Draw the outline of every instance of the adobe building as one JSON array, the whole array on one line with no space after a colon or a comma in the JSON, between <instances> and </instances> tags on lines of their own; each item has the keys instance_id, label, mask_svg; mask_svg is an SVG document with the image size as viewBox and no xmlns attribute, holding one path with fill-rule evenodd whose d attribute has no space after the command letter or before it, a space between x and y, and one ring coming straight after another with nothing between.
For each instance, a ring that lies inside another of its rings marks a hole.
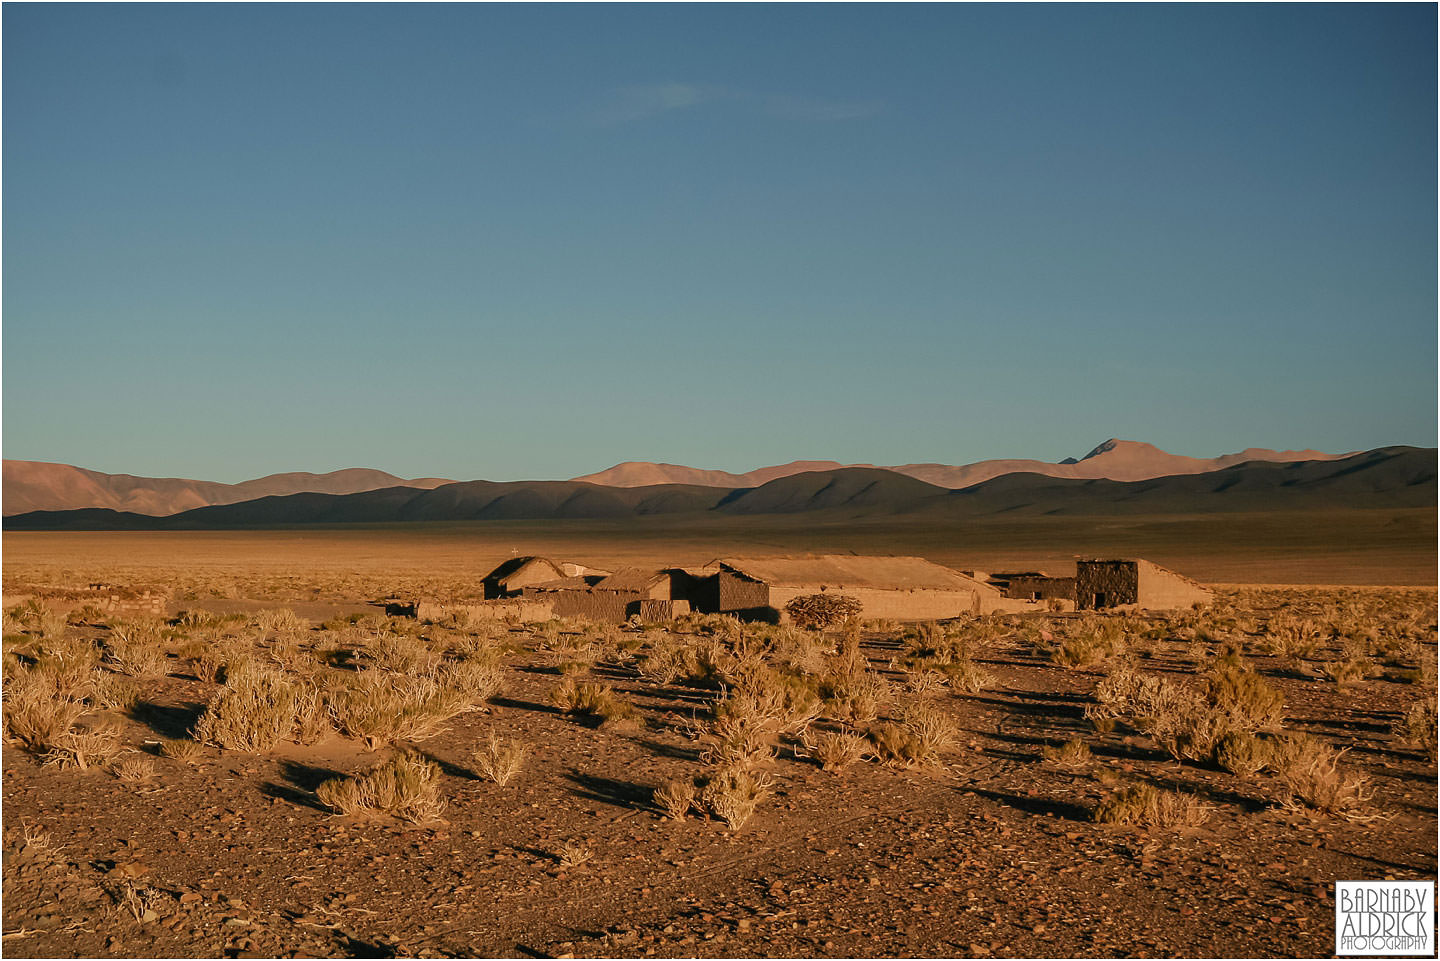
<instances>
[{"instance_id":1,"label":"adobe building","mask_svg":"<svg viewBox=\"0 0 1440 961\"><path fill-rule=\"evenodd\" d=\"M716 573L716 611L748 619L783 620L785 605L798 596L832 592L855 598L862 604L862 619L937 619L1002 610L1030 609L1030 605L1008 601L998 589L961 573L916 557L836 555L728 558L716 560L706 567Z\"/></svg>"},{"instance_id":2,"label":"adobe building","mask_svg":"<svg viewBox=\"0 0 1440 961\"><path fill-rule=\"evenodd\" d=\"M1210 604L1213 592L1189 578L1142 559L1091 559L1078 561L1074 587L1076 607L1080 610L1102 610L1120 607L1128 607L1152 610L1170 610L1188 608L1195 604Z\"/></svg>"},{"instance_id":3,"label":"adobe building","mask_svg":"<svg viewBox=\"0 0 1440 961\"><path fill-rule=\"evenodd\" d=\"M1052 576L1042 571L1028 571L1026 572L1000 573L989 575L986 582L1000 590L1007 599L1067 603L1072 610L1075 599L1075 576Z\"/></svg>"},{"instance_id":4,"label":"adobe building","mask_svg":"<svg viewBox=\"0 0 1440 961\"><path fill-rule=\"evenodd\" d=\"M608 575L585 574L552 579L524 585L520 593L524 599L548 604L556 617L571 617L622 624L634 615L646 620L667 620L691 612L691 588L694 577L679 568L656 569L628 568Z\"/></svg>"},{"instance_id":5,"label":"adobe building","mask_svg":"<svg viewBox=\"0 0 1440 961\"><path fill-rule=\"evenodd\" d=\"M593 583L609 573L566 562L558 562L546 557L534 556L519 556L503 562L483 578L484 595L486 599L511 598L521 596L525 587L578 577L587 578L586 583Z\"/></svg>"}]
</instances>

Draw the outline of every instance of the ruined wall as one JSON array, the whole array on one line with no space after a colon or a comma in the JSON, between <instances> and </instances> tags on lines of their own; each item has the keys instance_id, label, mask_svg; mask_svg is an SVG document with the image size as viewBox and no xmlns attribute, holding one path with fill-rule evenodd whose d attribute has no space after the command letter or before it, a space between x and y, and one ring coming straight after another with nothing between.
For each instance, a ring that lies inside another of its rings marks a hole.
<instances>
[{"instance_id":1,"label":"ruined wall","mask_svg":"<svg viewBox=\"0 0 1440 961\"><path fill-rule=\"evenodd\" d=\"M1213 596L1211 591L1181 576L1141 560L1138 567L1139 603L1143 608L1160 610L1188 608L1197 603L1209 604Z\"/></svg>"},{"instance_id":2,"label":"ruined wall","mask_svg":"<svg viewBox=\"0 0 1440 961\"><path fill-rule=\"evenodd\" d=\"M772 606L771 589L768 585L746 579L722 570L717 575L717 611L745 615L749 612L761 613L764 609ZM783 600L779 606L783 606Z\"/></svg>"},{"instance_id":3,"label":"ruined wall","mask_svg":"<svg viewBox=\"0 0 1440 961\"><path fill-rule=\"evenodd\" d=\"M1075 599L1077 610L1100 609L1118 606L1135 604L1139 601L1137 562L1124 560L1111 561L1078 561L1075 588Z\"/></svg>"},{"instance_id":4,"label":"ruined wall","mask_svg":"<svg viewBox=\"0 0 1440 961\"><path fill-rule=\"evenodd\" d=\"M551 605L543 600L531 599L498 600L463 603L441 603L421 598L410 605L398 604L387 604L387 614L393 609L399 612L409 608L406 612L421 620L439 621L456 614L464 614L476 620L504 620L513 618L525 623L546 621L554 616Z\"/></svg>"},{"instance_id":5,"label":"ruined wall","mask_svg":"<svg viewBox=\"0 0 1440 961\"><path fill-rule=\"evenodd\" d=\"M1076 597L1076 577L1021 576L1010 579L1005 592L1007 598L1027 600L1048 600L1057 598L1074 601Z\"/></svg>"}]
</instances>

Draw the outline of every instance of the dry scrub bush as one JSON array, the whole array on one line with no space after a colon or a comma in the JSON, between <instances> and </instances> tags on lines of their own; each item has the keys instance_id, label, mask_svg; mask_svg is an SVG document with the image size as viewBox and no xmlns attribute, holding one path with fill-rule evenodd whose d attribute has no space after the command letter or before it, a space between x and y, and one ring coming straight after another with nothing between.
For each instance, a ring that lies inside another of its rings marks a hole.
<instances>
[{"instance_id":1,"label":"dry scrub bush","mask_svg":"<svg viewBox=\"0 0 1440 961\"><path fill-rule=\"evenodd\" d=\"M93 674L92 683L92 692L89 700L92 706L100 710L126 710L133 706L138 699L138 690L135 684L124 677L97 669Z\"/></svg>"},{"instance_id":2,"label":"dry scrub bush","mask_svg":"<svg viewBox=\"0 0 1440 961\"><path fill-rule=\"evenodd\" d=\"M561 870L570 870L579 867L590 861L594 856L594 851L590 846L582 842L566 841L558 852L554 854L555 861Z\"/></svg>"},{"instance_id":3,"label":"dry scrub bush","mask_svg":"<svg viewBox=\"0 0 1440 961\"><path fill-rule=\"evenodd\" d=\"M739 766L724 766L715 771L708 779L701 792L701 802L710 813L724 821L731 830L737 830L745 824L753 814L759 802L768 796L772 781L768 775L756 773Z\"/></svg>"},{"instance_id":4,"label":"dry scrub bush","mask_svg":"<svg viewBox=\"0 0 1440 961\"><path fill-rule=\"evenodd\" d=\"M1280 737L1273 746L1273 764L1284 781L1286 792L1284 803L1290 807L1303 807L1325 814L1351 820L1367 820L1365 809L1372 796L1366 778L1361 774L1349 772L1339 766L1339 762L1345 751L1336 751L1312 736L1299 734Z\"/></svg>"},{"instance_id":5,"label":"dry scrub bush","mask_svg":"<svg viewBox=\"0 0 1440 961\"><path fill-rule=\"evenodd\" d=\"M65 635L67 627L66 618L38 599L32 598L10 609L9 614L19 624L25 632L36 638L52 641L62 639Z\"/></svg>"},{"instance_id":6,"label":"dry scrub bush","mask_svg":"<svg viewBox=\"0 0 1440 961\"><path fill-rule=\"evenodd\" d=\"M104 765L116 757L123 749L119 743L119 732L109 728L101 728L90 731L70 730L55 737L41 757L43 766L56 766L62 770L86 770Z\"/></svg>"},{"instance_id":7,"label":"dry scrub bush","mask_svg":"<svg viewBox=\"0 0 1440 961\"><path fill-rule=\"evenodd\" d=\"M3 718L5 739L21 743L27 750L38 753L45 750L76 723L87 710L82 698L92 693L92 670L84 661L41 660L28 667L9 655L5 660Z\"/></svg>"},{"instance_id":8,"label":"dry scrub bush","mask_svg":"<svg viewBox=\"0 0 1440 961\"><path fill-rule=\"evenodd\" d=\"M1127 786L1113 793L1104 799L1095 811L1094 818L1098 823L1166 828L1191 827L1204 823L1211 813L1210 808L1192 795L1168 791L1144 783Z\"/></svg>"},{"instance_id":9,"label":"dry scrub bush","mask_svg":"<svg viewBox=\"0 0 1440 961\"><path fill-rule=\"evenodd\" d=\"M1338 687L1348 686L1364 680L1377 672L1374 662L1363 656L1353 656L1342 660L1330 661L1321 665L1321 673Z\"/></svg>"},{"instance_id":10,"label":"dry scrub bush","mask_svg":"<svg viewBox=\"0 0 1440 961\"><path fill-rule=\"evenodd\" d=\"M260 611L251 616L250 623L267 636L276 635L294 634L308 630L311 622L298 616L290 608L280 608Z\"/></svg>"},{"instance_id":11,"label":"dry scrub bush","mask_svg":"<svg viewBox=\"0 0 1440 961\"><path fill-rule=\"evenodd\" d=\"M270 668L249 667L228 677L224 687L214 695L196 724L193 733L196 740L230 750L257 752L268 751L294 731L299 704L297 686L283 674Z\"/></svg>"},{"instance_id":12,"label":"dry scrub bush","mask_svg":"<svg viewBox=\"0 0 1440 961\"><path fill-rule=\"evenodd\" d=\"M414 676L395 674L374 669L358 671L348 677L333 679L325 698L335 727L347 736L362 739L372 746L384 740L403 739L422 740L436 735L450 719L478 706L492 693L498 680L482 665L464 666L470 662L448 662L435 672Z\"/></svg>"},{"instance_id":13,"label":"dry scrub bush","mask_svg":"<svg viewBox=\"0 0 1440 961\"><path fill-rule=\"evenodd\" d=\"M1126 666L1111 672L1096 688L1097 703L1086 707L1086 716L1103 724L1120 718L1134 728L1149 735L1176 760L1213 761L1223 739L1230 734L1253 734L1256 730L1277 728L1283 714L1283 697L1237 657L1221 657L1203 695L1189 686L1155 675L1142 674Z\"/></svg>"},{"instance_id":14,"label":"dry scrub bush","mask_svg":"<svg viewBox=\"0 0 1440 961\"><path fill-rule=\"evenodd\" d=\"M161 742L159 750L162 756L185 763L193 763L198 760L202 752L202 747L197 741L190 739L169 739Z\"/></svg>"},{"instance_id":15,"label":"dry scrub bush","mask_svg":"<svg viewBox=\"0 0 1440 961\"><path fill-rule=\"evenodd\" d=\"M871 730L870 737L876 756L885 763L906 767L933 763L939 760L940 754L951 746L955 739L955 726L949 717L930 705L909 706L903 713L899 723L885 723Z\"/></svg>"},{"instance_id":16,"label":"dry scrub bush","mask_svg":"<svg viewBox=\"0 0 1440 961\"><path fill-rule=\"evenodd\" d=\"M439 819L445 807L445 801L439 796L438 783L440 772L438 765L415 752L402 751L390 759L356 775L328 780L317 786L316 796L324 804L343 815L362 814L389 814L413 823L426 823Z\"/></svg>"},{"instance_id":17,"label":"dry scrub bush","mask_svg":"<svg viewBox=\"0 0 1440 961\"><path fill-rule=\"evenodd\" d=\"M824 630L838 625L858 616L864 608L858 599L846 595L825 593L796 596L785 607L785 612L799 628Z\"/></svg>"},{"instance_id":18,"label":"dry scrub bush","mask_svg":"<svg viewBox=\"0 0 1440 961\"><path fill-rule=\"evenodd\" d=\"M653 789L653 800L656 806L672 819L683 820L688 814L695 802L696 791L693 780L676 778L668 780L658 788Z\"/></svg>"},{"instance_id":19,"label":"dry scrub bush","mask_svg":"<svg viewBox=\"0 0 1440 961\"><path fill-rule=\"evenodd\" d=\"M836 720L858 727L871 723L879 716L879 712L889 701L889 687L883 679L868 670L845 670L825 675L820 679L818 689L826 714Z\"/></svg>"},{"instance_id":20,"label":"dry scrub bush","mask_svg":"<svg viewBox=\"0 0 1440 961\"><path fill-rule=\"evenodd\" d=\"M552 694L552 702L563 708L568 714L588 717L595 720L602 728L611 729L633 728L639 724L640 716L634 705L618 697L609 685L596 682L581 682L572 677L565 677Z\"/></svg>"},{"instance_id":21,"label":"dry scrub bush","mask_svg":"<svg viewBox=\"0 0 1440 961\"><path fill-rule=\"evenodd\" d=\"M1047 746L1041 749L1043 758L1053 766L1064 770L1079 771L1089 766L1093 758L1091 750L1083 740L1077 737L1069 740L1058 747Z\"/></svg>"},{"instance_id":22,"label":"dry scrub bush","mask_svg":"<svg viewBox=\"0 0 1440 961\"><path fill-rule=\"evenodd\" d=\"M477 769L481 776L502 787L508 784L522 769L529 753L529 746L518 740L504 740L491 732L486 741L474 752L473 758Z\"/></svg>"},{"instance_id":23,"label":"dry scrub bush","mask_svg":"<svg viewBox=\"0 0 1440 961\"><path fill-rule=\"evenodd\" d=\"M420 638L408 635L386 633L369 640L367 647L372 661L378 668L404 674L430 673L440 665L440 656L435 652Z\"/></svg>"},{"instance_id":24,"label":"dry scrub bush","mask_svg":"<svg viewBox=\"0 0 1440 961\"><path fill-rule=\"evenodd\" d=\"M132 753L115 764L112 771L119 780L135 783L147 781L155 775L155 766L153 760L136 753Z\"/></svg>"},{"instance_id":25,"label":"dry scrub bush","mask_svg":"<svg viewBox=\"0 0 1440 961\"><path fill-rule=\"evenodd\" d=\"M1420 748L1433 763L1437 757L1437 705L1434 697L1422 697L1413 703L1395 724L1394 731L1407 745Z\"/></svg>"},{"instance_id":26,"label":"dry scrub bush","mask_svg":"<svg viewBox=\"0 0 1440 961\"><path fill-rule=\"evenodd\" d=\"M967 656L945 667L945 673L948 677L951 689L972 694L977 694L997 683L996 676L980 667Z\"/></svg>"},{"instance_id":27,"label":"dry scrub bush","mask_svg":"<svg viewBox=\"0 0 1440 961\"><path fill-rule=\"evenodd\" d=\"M839 771L863 759L867 751L867 743L865 739L853 733L852 732L824 732L804 741L804 747L821 763L822 771Z\"/></svg>"},{"instance_id":28,"label":"dry scrub bush","mask_svg":"<svg viewBox=\"0 0 1440 961\"><path fill-rule=\"evenodd\" d=\"M1048 650L1050 660L1062 666L1076 668L1088 667L1122 655L1126 652L1126 643L1121 624L1093 617L1086 617L1080 621L1071 633L1055 642Z\"/></svg>"},{"instance_id":29,"label":"dry scrub bush","mask_svg":"<svg viewBox=\"0 0 1440 961\"><path fill-rule=\"evenodd\" d=\"M159 624L151 622L131 622L113 624L110 635L104 643L107 661L122 673L137 677L148 677L168 673L169 660L163 649L164 640Z\"/></svg>"},{"instance_id":30,"label":"dry scrub bush","mask_svg":"<svg viewBox=\"0 0 1440 961\"><path fill-rule=\"evenodd\" d=\"M1247 778L1255 776L1272 764L1273 752L1270 742L1248 733L1230 733L1221 739L1215 753L1215 758L1218 764L1227 771L1238 776Z\"/></svg>"}]
</instances>

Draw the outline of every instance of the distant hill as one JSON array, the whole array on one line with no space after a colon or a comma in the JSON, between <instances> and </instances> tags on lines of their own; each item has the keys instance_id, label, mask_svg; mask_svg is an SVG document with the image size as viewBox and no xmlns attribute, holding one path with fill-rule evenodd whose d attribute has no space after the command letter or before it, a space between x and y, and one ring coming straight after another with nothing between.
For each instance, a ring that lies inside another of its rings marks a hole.
<instances>
[{"instance_id":1,"label":"distant hill","mask_svg":"<svg viewBox=\"0 0 1440 961\"><path fill-rule=\"evenodd\" d=\"M967 465L909 464L881 468L949 489L965 488L1005 474L1024 472L1056 477L1132 481L1172 475L1203 473L1255 461L1284 462L1336 460L1350 454L1334 455L1312 450L1283 451L1255 448L1214 458L1194 458L1171 454L1150 444L1111 438L1097 446L1079 460L1070 458L1058 463L1021 459L988 460ZM577 481L616 487L682 484L734 487L756 487L776 479L802 473L833 470L844 467L873 469L877 465L863 464L844 465L833 461L797 461L740 474L645 462L626 462L600 472L573 478Z\"/></svg>"},{"instance_id":2,"label":"distant hill","mask_svg":"<svg viewBox=\"0 0 1440 961\"><path fill-rule=\"evenodd\" d=\"M3 509L6 516L40 510L55 511L89 508L102 508L147 515L163 516L211 505L236 503L263 497L307 492L346 494L397 486L428 489L453 482L435 477L406 480L376 469L350 468L322 474L299 472L275 474L236 484L174 478L156 478L98 472L64 464L5 459L3 469Z\"/></svg>"},{"instance_id":3,"label":"distant hill","mask_svg":"<svg viewBox=\"0 0 1440 961\"><path fill-rule=\"evenodd\" d=\"M569 481L495 483L482 481L449 484L429 490L400 487L341 495L302 493L206 507L162 517L98 509L31 513L5 518L6 530L175 530L390 523L394 522L570 519L617 519L656 514L701 516L811 513L836 520L885 515L964 517L1004 513L1094 515L1433 507L1436 502L1436 450L1393 446L1340 459L1288 463L1246 462L1210 472L1130 481L1054 477L1035 473L1012 473L955 491L879 468L846 468L789 475L749 489L677 484L624 488Z\"/></svg>"}]
</instances>

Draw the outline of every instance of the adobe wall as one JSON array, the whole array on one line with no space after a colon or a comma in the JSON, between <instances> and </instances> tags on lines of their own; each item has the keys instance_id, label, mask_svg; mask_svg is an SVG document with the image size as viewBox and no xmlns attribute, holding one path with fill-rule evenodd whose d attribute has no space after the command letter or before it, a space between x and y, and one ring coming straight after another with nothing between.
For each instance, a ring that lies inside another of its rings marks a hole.
<instances>
[{"instance_id":1,"label":"adobe wall","mask_svg":"<svg viewBox=\"0 0 1440 961\"><path fill-rule=\"evenodd\" d=\"M867 619L920 620L941 619L976 613L987 613L986 604L979 595L970 591L911 590L892 590L869 588L845 588L829 592L855 598L862 603L861 617ZM785 621L784 606L796 597L816 593L813 589L770 587L769 592L770 604ZM995 597L997 601L1004 602L1003 598Z\"/></svg>"},{"instance_id":2,"label":"adobe wall","mask_svg":"<svg viewBox=\"0 0 1440 961\"><path fill-rule=\"evenodd\" d=\"M771 607L783 607L784 601L774 604L771 598L772 590L768 585L746 579L722 570L716 575L717 591L717 611L727 613L735 613L739 614ZM793 592L786 600L794 596Z\"/></svg>"},{"instance_id":3,"label":"adobe wall","mask_svg":"<svg viewBox=\"0 0 1440 961\"><path fill-rule=\"evenodd\" d=\"M1212 592L1180 576L1141 561L1139 568L1139 605L1144 608L1161 610L1190 608L1195 603L1208 604L1212 599Z\"/></svg>"},{"instance_id":4,"label":"adobe wall","mask_svg":"<svg viewBox=\"0 0 1440 961\"><path fill-rule=\"evenodd\" d=\"M668 621L691 613L691 604L685 600L665 600L643 599L635 603L635 612L642 621L649 623Z\"/></svg>"},{"instance_id":5,"label":"adobe wall","mask_svg":"<svg viewBox=\"0 0 1440 961\"><path fill-rule=\"evenodd\" d=\"M525 599L479 601L466 603L443 603L422 599L415 602L410 613L420 620L440 621L453 614L463 612L478 620L503 620L514 618L526 623L547 621L555 616L548 601ZM387 605L388 614L392 605ZM404 605L394 605L398 609Z\"/></svg>"},{"instance_id":6,"label":"adobe wall","mask_svg":"<svg viewBox=\"0 0 1440 961\"><path fill-rule=\"evenodd\" d=\"M1084 610L1137 604L1139 599L1137 565L1135 561L1078 561L1075 588L1076 609ZM1095 594L1103 594L1103 601L1097 605Z\"/></svg>"}]
</instances>

